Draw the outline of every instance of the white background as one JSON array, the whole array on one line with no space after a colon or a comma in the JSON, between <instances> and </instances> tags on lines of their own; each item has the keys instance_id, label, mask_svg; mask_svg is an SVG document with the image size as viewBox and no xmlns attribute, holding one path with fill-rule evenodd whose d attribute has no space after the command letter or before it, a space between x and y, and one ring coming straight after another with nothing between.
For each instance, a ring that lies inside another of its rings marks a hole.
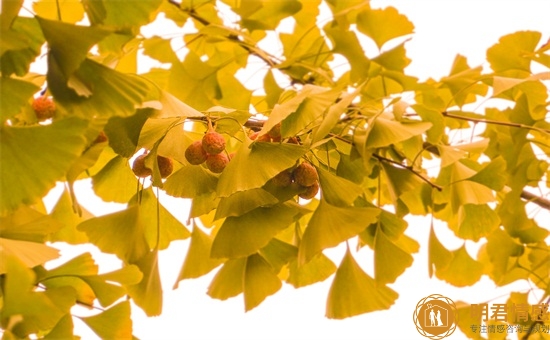
<instances>
[{"instance_id":1,"label":"white background","mask_svg":"<svg viewBox=\"0 0 550 340\"><path fill-rule=\"evenodd\" d=\"M258 307L245 314L242 295L222 302L208 297L206 291L214 273L199 279L182 281L176 291L172 288L187 250L188 241L178 241L160 255L160 265L164 291L164 308L162 316L148 319L138 308L133 308L134 334L141 339L379 339L425 339L416 330L412 317L417 302L425 296L436 293L475 304L494 299L505 299L510 291L527 291L530 287L526 282L499 288L485 277L473 287L459 289L428 277L426 248L430 222L428 218L409 219L410 225L407 233L421 244L420 252L414 255L415 262L391 287L401 295L390 310L363 315L343 320L329 320L324 317L326 298L332 279L298 290L286 284L276 295L269 297ZM500 36L520 30L535 30L543 33L543 42L550 37L550 2L544 0L484 1L432 0L372 0L373 8L394 6L415 24L415 33L406 46L411 63L406 72L422 79L446 76L457 53L467 56L471 66L485 65L485 50L497 42ZM71 257L85 251L93 251L102 272L115 269L119 263L115 258L98 254L90 246L76 249L63 247L63 254ZM77 186L84 193L79 197L84 206L96 214L102 214L117 208L103 204L88 195L90 182L84 181ZM462 244L442 225L436 225L436 231L445 246L455 249ZM373 274L371 250L363 249L355 257L367 273ZM187 216L183 204L175 202L163 195L160 202L168 204L174 214L184 220ZM327 251L327 255L338 265L344 250L338 248ZM92 339L96 336L77 321L77 332L85 339ZM547 212L535 213L538 221L550 221ZM470 254L474 256L478 245L467 244ZM463 335L458 330L448 339L463 339Z\"/></svg>"}]
</instances>

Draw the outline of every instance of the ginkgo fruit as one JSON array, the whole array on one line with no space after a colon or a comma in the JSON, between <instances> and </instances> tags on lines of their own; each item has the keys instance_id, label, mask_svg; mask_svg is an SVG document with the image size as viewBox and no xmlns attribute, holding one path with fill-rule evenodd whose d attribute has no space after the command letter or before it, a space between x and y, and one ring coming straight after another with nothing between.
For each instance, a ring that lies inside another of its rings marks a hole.
<instances>
[{"instance_id":1,"label":"ginkgo fruit","mask_svg":"<svg viewBox=\"0 0 550 340\"><path fill-rule=\"evenodd\" d=\"M220 154L225 148L226 142L223 136L217 132L213 131L209 131L203 136L202 141L202 147L208 154L213 155Z\"/></svg>"},{"instance_id":2,"label":"ginkgo fruit","mask_svg":"<svg viewBox=\"0 0 550 340\"><path fill-rule=\"evenodd\" d=\"M281 123L277 123L267 134L268 136L275 141L280 141L281 139Z\"/></svg>"},{"instance_id":3,"label":"ginkgo fruit","mask_svg":"<svg viewBox=\"0 0 550 340\"><path fill-rule=\"evenodd\" d=\"M38 120L41 121L49 119L54 117L56 110L55 104L51 98L44 96L40 96L42 97L35 98L32 104L32 107Z\"/></svg>"},{"instance_id":4,"label":"ginkgo fruit","mask_svg":"<svg viewBox=\"0 0 550 340\"><path fill-rule=\"evenodd\" d=\"M314 198L319 191L320 188L319 183L317 180L313 185L305 187L305 190L299 194L299 197L303 199L310 199Z\"/></svg>"},{"instance_id":5,"label":"ginkgo fruit","mask_svg":"<svg viewBox=\"0 0 550 340\"><path fill-rule=\"evenodd\" d=\"M188 162L193 165L198 165L204 163L206 160L208 155L206 151L204 149L202 145L202 140L198 140L189 145L185 151L185 157Z\"/></svg>"},{"instance_id":6,"label":"ginkgo fruit","mask_svg":"<svg viewBox=\"0 0 550 340\"><path fill-rule=\"evenodd\" d=\"M307 187L314 185L319 179L318 174L316 168L309 163L303 162L295 168L293 172L294 179L296 183L302 186Z\"/></svg>"},{"instance_id":7,"label":"ginkgo fruit","mask_svg":"<svg viewBox=\"0 0 550 340\"><path fill-rule=\"evenodd\" d=\"M104 131L100 131L100 132L94 141L93 144L97 144L101 143L109 141L108 140L108 138Z\"/></svg>"},{"instance_id":8,"label":"ginkgo fruit","mask_svg":"<svg viewBox=\"0 0 550 340\"><path fill-rule=\"evenodd\" d=\"M288 169L281 172L274 177L273 176L272 183L275 185L279 187L287 187L291 185L293 181L293 177L292 172L290 169Z\"/></svg>"},{"instance_id":9,"label":"ginkgo fruit","mask_svg":"<svg viewBox=\"0 0 550 340\"><path fill-rule=\"evenodd\" d=\"M140 178L144 178L149 176L152 174L152 170L145 165L145 159L147 156L147 154L142 154L135 159L132 166L132 170L136 176Z\"/></svg>"},{"instance_id":10,"label":"ginkgo fruit","mask_svg":"<svg viewBox=\"0 0 550 340\"><path fill-rule=\"evenodd\" d=\"M219 153L221 154L210 154L207 156L206 165L208 169L214 173L221 173L225 168L229 162L229 158L223 153Z\"/></svg>"},{"instance_id":11,"label":"ginkgo fruit","mask_svg":"<svg viewBox=\"0 0 550 340\"><path fill-rule=\"evenodd\" d=\"M173 171L173 161L169 158L161 156L157 156L157 160L159 171L160 174L162 178L165 178L169 176Z\"/></svg>"}]
</instances>

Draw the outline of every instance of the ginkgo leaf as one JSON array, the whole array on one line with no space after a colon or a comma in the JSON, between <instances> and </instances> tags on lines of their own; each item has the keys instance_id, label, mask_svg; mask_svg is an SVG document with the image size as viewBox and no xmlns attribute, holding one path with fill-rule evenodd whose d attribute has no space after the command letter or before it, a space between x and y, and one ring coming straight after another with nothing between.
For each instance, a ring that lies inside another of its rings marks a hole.
<instances>
[{"instance_id":1,"label":"ginkgo leaf","mask_svg":"<svg viewBox=\"0 0 550 340\"><path fill-rule=\"evenodd\" d=\"M139 205L133 205L122 211L90 219L83 222L76 228L86 233L91 242L104 252L114 254L122 260L133 263L139 260L149 253L149 246L145 237L143 225L139 221Z\"/></svg>"},{"instance_id":2,"label":"ginkgo leaf","mask_svg":"<svg viewBox=\"0 0 550 340\"><path fill-rule=\"evenodd\" d=\"M436 269L435 273L438 278L458 287L470 286L478 282L484 272L483 264L473 259L466 250L465 245L456 250L451 252L452 256L446 267L440 269Z\"/></svg>"},{"instance_id":3,"label":"ginkgo leaf","mask_svg":"<svg viewBox=\"0 0 550 340\"><path fill-rule=\"evenodd\" d=\"M5 217L0 217L0 237L10 239L43 243L48 239L51 234L56 232L62 227L61 223L50 216L42 213L28 206L21 206L20 208Z\"/></svg>"},{"instance_id":4,"label":"ginkgo leaf","mask_svg":"<svg viewBox=\"0 0 550 340\"><path fill-rule=\"evenodd\" d=\"M51 217L59 222L64 226L55 232L49 235L48 240L51 242L66 242L70 244L82 244L88 242L86 234L76 229L76 226L83 221L93 217L92 213L81 207L81 211L82 215L80 216L74 212L72 200L68 191L64 190L58 201L51 212Z\"/></svg>"},{"instance_id":5,"label":"ginkgo leaf","mask_svg":"<svg viewBox=\"0 0 550 340\"><path fill-rule=\"evenodd\" d=\"M283 267L283 266L287 265L290 261L296 258L298 251L297 247L282 241L274 237L267 245L259 250L258 254L262 256L264 260L268 262L276 273L279 273Z\"/></svg>"},{"instance_id":6,"label":"ginkgo leaf","mask_svg":"<svg viewBox=\"0 0 550 340\"><path fill-rule=\"evenodd\" d=\"M487 238L486 252L489 260L492 265L490 271L490 276L497 284L501 285L506 283L504 279L512 273L515 269L510 269L510 264L511 262L515 263L518 257L524 254L525 250L525 246L519 243L506 232L500 229L495 229ZM520 269L523 275L524 271Z\"/></svg>"},{"instance_id":7,"label":"ginkgo leaf","mask_svg":"<svg viewBox=\"0 0 550 340\"><path fill-rule=\"evenodd\" d=\"M334 206L322 199L319 205L311 218L302 238L299 248L298 261L301 266L311 260L317 254L327 248L333 247L363 231L367 226L375 222L380 214L379 209L374 208L354 207L340 207Z\"/></svg>"},{"instance_id":8,"label":"ginkgo leaf","mask_svg":"<svg viewBox=\"0 0 550 340\"><path fill-rule=\"evenodd\" d=\"M250 311L261 303L266 297L274 294L281 288L282 284L273 269L262 257L257 254L253 254L247 258L245 267L243 287L245 307L245 311Z\"/></svg>"},{"instance_id":9,"label":"ginkgo leaf","mask_svg":"<svg viewBox=\"0 0 550 340\"><path fill-rule=\"evenodd\" d=\"M59 251L56 249L41 243L32 242L0 238L0 258L5 259L9 257L15 257L27 267L31 268L57 258L59 257ZM0 263L0 274L6 273L8 269L7 266L6 261L2 260Z\"/></svg>"},{"instance_id":10,"label":"ginkgo leaf","mask_svg":"<svg viewBox=\"0 0 550 340\"><path fill-rule=\"evenodd\" d=\"M106 202L127 203L136 191L136 184L137 180L130 167L126 158L117 155L113 158L96 174L92 178L92 185L96 195Z\"/></svg>"},{"instance_id":11,"label":"ginkgo leaf","mask_svg":"<svg viewBox=\"0 0 550 340\"><path fill-rule=\"evenodd\" d=\"M103 129L109 140L109 145L117 154L127 158L132 157L136 152L138 148L138 141L140 138L140 131L152 113L152 110L148 109L139 109L134 115L127 117L111 117Z\"/></svg>"},{"instance_id":12,"label":"ginkgo leaf","mask_svg":"<svg viewBox=\"0 0 550 340\"><path fill-rule=\"evenodd\" d=\"M0 97L0 106L2 109L0 112L0 120L3 121L19 113L27 103L29 99L40 88L32 83L14 78L0 77L0 89L2 90L2 94Z\"/></svg>"},{"instance_id":13,"label":"ginkgo leaf","mask_svg":"<svg viewBox=\"0 0 550 340\"><path fill-rule=\"evenodd\" d=\"M293 166L296 162L307 150L305 147L293 144L285 143L286 144L246 141L240 148L224 170L219 179L217 188L217 192L220 197L226 197L236 192L262 187L269 180L284 170Z\"/></svg>"},{"instance_id":14,"label":"ginkgo leaf","mask_svg":"<svg viewBox=\"0 0 550 340\"><path fill-rule=\"evenodd\" d=\"M411 266L413 262L413 258L410 253L401 248L388 238L380 228L376 230L374 242L374 274L376 282L383 284L392 283L403 273L405 269Z\"/></svg>"},{"instance_id":15,"label":"ginkgo leaf","mask_svg":"<svg viewBox=\"0 0 550 340\"><path fill-rule=\"evenodd\" d=\"M138 284L142 280L143 275L136 265L128 265L118 270L100 275L88 276L80 276L81 279L88 284L93 291L99 303L105 307L109 306L125 295L127 292L126 286ZM111 282L114 282L118 284L109 283Z\"/></svg>"},{"instance_id":16,"label":"ginkgo leaf","mask_svg":"<svg viewBox=\"0 0 550 340\"><path fill-rule=\"evenodd\" d=\"M73 117L59 120L49 125L43 126L35 126L13 127L3 125L0 129L0 150L0 164L10 164L9 168L5 166L0 167L1 187L2 192L9 192L10 195L0 195L0 215L4 215L11 210L14 210L22 204L30 204L42 197L54 186L56 181L62 179L73 162L81 153L85 146L85 140L82 136L87 125L86 121Z\"/></svg>"},{"instance_id":17,"label":"ginkgo leaf","mask_svg":"<svg viewBox=\"0 0 550 340\"><path fill-rule=\"evenodd\" d=\"M382 117L379 117L372 122L372 125L366 141L366 148L376 148L388 146L408 139L415 136L420 135L428 130L433 124L429 122L414 122L406 123L389 120Z\"/></svg>"},{"instance_id":18,"label":"ginkgo leaf","mask_svg":"<svg viewBox=\"0 0 550 340\"><path fill-rule=\"evenodd\" d=\"M437 148L439 152L439 154L441 158L441 167L445 167L452 164L457 161L461 159L466 155L466 151L454 148L450 146L442 145L437 145Z\"/></svg>"},{"instance_id":19,"label":"ginkgo leaf","mask_svg":"<svg viewBox=\"0 0 550 340\"><path fill-rule=\"evenodd\" d=\"M285 119L293 113L297 111L300 106L304 101L309 96L327 91L328 89L316 86L308 85L304 87L304 90L297 93L291 98L280 103L276 104L271 112L268 120L264 123L261 131L258 136L264 135L270 131L274 127Z\"/></svg>"},{"instance_id":20,"label":"ginkgo leaf","mask_svg":"<svg viewBox=\"0 0 550 340\"><path fill-rule=\"evenodd\" d=\"M4 320L15 315L21 315L24 319L12 329L13 333L22 338L45 329L52 329L63 316L69 313L70 307L76 303L74 291L71 287L56 288L43 292L36 292L32 291L35 281L35 277L34 273L18 260L12 256L2 256L7 270L3 287L3 304L0 315Z\"/></svg>"},{"instance_id":21,"label":"ginkgo leaf","mask_svg":"<svg viewBox=\"0 0 550 340\"><path fill-rule=\"evenodd\" d=\"M15 74L22 77L28 73L30 64L40 55L42 46L45 40L38 22L35 18L23 17L19 16L15 18L6 18L6 23L11 26L9 30L3 31L0 35L0 40L2 43L0 49L1 54L0 61L1 71L4 78L15 73ZM6 39L11 36L12 45L16 44L8 49ZM16 1L3 2L2 9L2 13L4 13L4 5L9 6L10 2L16 4ZM0 21L4 21L3 17Z\"/></svg>"},{"instance_id":22,"label":"ginkgo leaf","mask_svg":"<svg viewBox=\"0 0 550 340\"><path fill-rule=\"evenodd\" d=\"M323 29L334 43L333 52L343 55L346 58L350 65L351 69L350 79L354 82L358 82L367 77L368 75L371 62L366 56L361 44L356 34L346 29L342 29L337 26L328 25Z\"/></svg>"},{"instance_id":23,"label":"ginkgo leaf","mask_svg":"<svg viewBox=\"0 0 550 340\"><path fill-rule=\"evenodd\" d=\"M73 334L74 326L71 315L67 314L67 315L63 316L55 326L44 338L46 340L68 339L72 339L76 340L78 338Z\"/></svg>"},{"instance_id":24,"label":"ginkgo leaf","mask_svg":"<svg viewBox=\"0 0 550 340\"><path fill-rule=\"evenodd\" d=\"M329 277L336 271L336 265L327 257L322 253L318 253L308 262L301 266L298 265L297 259L289 263L289 275L286 282L292 285L296 288L302 287L326 280Z\"/></svg>"},{"instance_id":25,"label":"ginkgo leaf","mask_svg":"<svg viewBox=\"0 0 550 340\"><path fill-rule=\"evenodd\" d=\"M91 47L111 33L110 31L98 27L80 26L58 21L49 20L44 18L36 17L49 46L49 56L57 66L67 80L78 68L86 58L87 54Z\"/></svg>"},{"instance_id":26,"label":"ginkgo leaf","mask_svg":"<svg viewBox=\"0 0 550 340\"><path fill-rule=\"evenodd\" d=\"M207 294L211 297L216 299L225 300L231 297L233 297L243 292L244 288L244 274L247 263L247 257L243 257L241 258L228 260L220 269L215 276L208 288Z\"/></svg>"},{"instance_id":27,"label":"ginkgo leaf","mask_svg":"<svg viewBox=\"0 0 550 340\"><path fill-rule=\"evenodd\" d=\"M164 184L163 188L168 195L176 197L195 198L201 195L210 193L215 191L218 182L218 178L201 166L188 165L183 167L171 175Z\"/></svg>"},{"instance_id":28,"label":"ginkgo leaf","mask_svg":"<svg viewBox=\"0 0 550 340\"><path fill-rule=\"evenodd\" d=\"M154 19L154 15L157 9L161 5L161 0L145 0L134 3L129 3L112 0L105 0L99 1L86 2L86 10L91 22L95 25L104 24L102 25L111 26L119 28L126 28L144 25L148 23Z\"/></svg>"},{"instance_id":29,"label":"ginkgo leaf","mask_svg":"<svg viewBox=\"0 0 550 340\"><path fill-rule=\"evenodd\" d=\"M97 334L100 338L107 339L132 339L132 329L131 308L129 301L123 301L99 314L89 317L80 317L81 320Z\"/></svg>"},{"instance_id":30,"label":"ginkgo leaf","mask_svg":"<svg viewBox=\"0 0 550 340\"><path fill-rule=\"evenodd\" d=\"M40 17L51 20L58 20L73 24L79 22L84 16L84 8L82 2L75 0L63 0L59 1L49 0L40 0L33 3L33 8L37 15Z\"/></svg>"},{"instance_id":31,"label":"ginkgo leaf","mask_svg":"<svg viewBox=\"0 0 550 340\"><path fill-rule=\"evenodd\" d=\"M488 187L496 191L500 191L505 185L507 180L506 169L506 162L503 157L500 156L495 158L489 163L485 164L481 170L480 170L474 175L467 180L479 183Z\"/></svg>"},{"instance_id":32,"label":"ginkgo leaf","mask_svg":"<svg viewBox=\"0 0 550 340\"><path fill-rule=\"evenodd\" d=\"M469 239L477 242L481 237L485 237L500 225L500 219L495 211L485 204L478 205L472 204L466 204L461 206L460 206L455 220L449 223L449 228L453 230L456 234L458 236L464 239Z\"/></svg>"},{"instance_id":33,"label":"ginkgo leaf","mask_svg":"<svg viewBox=\"0 0 550 340\"><path fill-rule=\"evenodd\" d=\"M541 37L541 33L532 31L521 31L506 35L500 38L498 43L494 45L487 50L487 59L495 72L499 72L509 70L519 70L527 72L530 72L530 67L531 61L526 55L534 52Z\"/></svg>"},{"instance_id":34,"label":"ginkgo leaf","mask_svg":"<svg viewBox=\"0 0 550 340\"><path fill-rule=\"evenodd\" d=\"M384 162L381 162L382 167L383 171L383 175L387 178L388 187L390 195L395 204L401 196L409 192L414 191L425 183L411 172L405 169L401 168L388 164Z\"/></svg>"},{"instance_id":35,"label":"ginkgo leaf","mask_svg":"<svg viewBox=\"0 0 550 340\"><path fill-rule=\"evenodd\" d=\"M37 280L44 280L52 277L63 276L77 276L96 275L98 272L98 267L92 257L90 253L86 252L73 258L66 262L60 265L55 268L49 270L45 273L39 276Z\"/></svg>"},{"instance_id":36,"label":"ginkgo leaf","mask_svg":"<svg viewBox=\"0 0 550 340\"><path fill-rule=\"evenodd\" d=\"M312 144L324 138L332 129L335 126L342 115L347 109L347 108L357 96L359 90L352 93L345 94L343 98L329 107L318 127L314 131L312 139Z\"/></svg>"},{"instance_id":37,"label":"ginkgo leaf","mask_svg":"<svg viewBox=\"0 0 550 340\"><path fill-rule=\"evenodd\" d=\"M366 9L360 12L357 17L357 26L358 30L373 39L379 49L388 41L395 38L413 33L414 26L405 15L401 14L393 7L389 7L382 9Z\"/></svg>"},{"instance_id":38,"label":"ginkgo leaf","mask_svg":"<svg viewBox=\"0 0 550 340\"><path fill-rule=\"evenodd\" d=\"M241 16L242 25L252 31L255 30L274 30L282 19L292 15L300 10L303 6L298 0L291 0L282 2L277 0L252 0L245 3L237 2L234 5L233 10Z\"/></svg>"},{"instance_id":39,"label":"ginkgo leaf","mask_svg":"<svg viewBox=\"0 0 550 340\"><path fill-rule=\"evenodd\" d=\"M250 255L266 245L276 234L290 225L300 212L294 206L287 204L281 204L266 208L257 208L243 215L236 217L227 217L213 240L211 255L214 258L235 258Z\"/></svg>"},{"instance_id":40,"label":"ginkgo leaf","mask_svg":"<svg viewBox=\"0 0 550 340\"><path fill-rule=\"evenodd\" d=\"M327 201L327 203L337 206L350 206L359 195L363 193L363 189L356 184L342 177L338 176L319 167L317 170L319 177L320 185L322 189L323 199Z\"/></svg>"},{"instance_id":41,"label":"ginkgo leaf","mask_svg":"<svg viewBox=\"0 0 550 340\"><path fill-rule=\"evenodd\" d=\"M139 204L139 220L144 229L144 235L151 249L156 247L160 250L166 249L173 240L180 240L188 238L191 234L185 226L180 222L158 201L158 197L155 196L151 187L137 193L129 204Z\"/></svg>"},{"instance_id":42,"label":"ginkgo leaf","mask_svg":"<svg viewBox=\"0 0 550 340\"><path fill-rule=\"evenodd\" d=\"M161 118L184 117L199 117L204 116L204 114L188 105L166 91L161 91L159 101L162 106L161 110L156 110L155 118Z\"/></svg>"},{"instance_id":43,"label":"ginkgo leaf","mask_svg":"<svg viewBox=\"0 0 550 340\"><path fill-rule=\"evenodd\" d=\"M216 219L232 216L239 216L259 207L266 207L271 206L279 202L278 199L262 188L257 188L249 190L237 192L228 197L222 197L216 210L215 220Z\"/></svg>"},{"instance_id":44,"label":"ginkgo leaf","mask_svg":"<svg viewBox=\"0 0 550 340\"><path fill-rule=\"evenodd\" d=\"M510 236L519 238L524 243L534 243L545 239L550 233L549 231L541 227L532 219L527 216L524 202L520 198L518 193L510 192L504 199L498 208L497 212L501 220L501 223Z\"/></svg>"},{"instance_id":45,"label":"ginkgo leaf","mask_svg":"<svg viewBox=\"0 0 550 340\"><path fill-rule=\"evenodd\" d=\"M357 263L348 249L337 270L327 298L326 317L332 319L341 319L379 310L389 309L398 297L397 293L387 286L379 286L376 281L364 272Z\"/></svg>"},{"instance_id":46,"label":"ginkgo leaf","mask_svg":"<svg viewBox=\"0 0 550 340\"><path fill-rule=\"evenodd\" d=\"M430 228L430 232L428 244L428 264L429 276L432 278L434 271L443 270L447 268L453 257L453 254L446 248L442 245L435 234L433 226Z\"/></svg>"},{"instance_id":47,"label":"ginkgo leaf","mask_svg":"<svg viewBox=\"0 0 550 340\"><path fill-rule=\"evenodd\" d=\"M223 261L219 259L215 259L210 257L213 238L209 235L208 235L197 226L195 225L191 234L191 238L189 248L186 257L182 266L175 284L174 285L174 289L178 287L180 281L185 279L196 278L200 277L208 273L215 268L220 265Z\"/></svg>"},{"instance_id":48,"label":"ginkgo leaf","mask_svg":"<svg viewBox=\"0 0 550 340\"><path fill-rule=\"evenodd\" d=\"M143 274L142 280L138 283L127 287L129 295L140 308L149 316L156 316L161 315L163 303L163 293L158 264L158 249L154 249L153 251L148 252L142 257L131 263L136 265Z\"/></svg>"}]
</instances>

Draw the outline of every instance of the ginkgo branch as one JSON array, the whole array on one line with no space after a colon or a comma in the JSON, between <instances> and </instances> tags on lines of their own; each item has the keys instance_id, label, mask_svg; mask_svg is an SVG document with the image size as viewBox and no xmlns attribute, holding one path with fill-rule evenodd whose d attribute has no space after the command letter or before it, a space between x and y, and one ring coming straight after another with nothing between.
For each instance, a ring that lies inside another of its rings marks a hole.
<instances>
[{"instance_id":1,"label":"ginkgo branch","mask_svg":"<svg viewBox=\"0 0 550 340\"><path fill-rule=\"evenodd\" d=\"M487 119L483 118L479 118L469 117L453 114L446 111L443 111L442 115L449 118L464 120L477 123L483 123L497 125L512 127L531 130L536 131L543 133L550 134L550 130L531 126L523 124L510 122L506 122Z\"/></svg>"}]
</instances>

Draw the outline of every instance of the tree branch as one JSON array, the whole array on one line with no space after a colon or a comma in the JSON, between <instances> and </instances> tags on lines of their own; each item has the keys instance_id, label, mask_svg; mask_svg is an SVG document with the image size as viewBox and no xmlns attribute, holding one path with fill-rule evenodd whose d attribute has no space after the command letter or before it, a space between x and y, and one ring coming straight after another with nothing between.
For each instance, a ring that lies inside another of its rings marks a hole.
<instances>
[{"instance_id":1,"label":"tree branch","mask_svg":"<svg viewBox=\"0 0 550 340\"><path fill-rule=\"evenodd\" d=\"M469 121L477 123L483 123L497 125L512 127L526 129L540 132L550 134L550 130L535 127L523 124L517 123L497 121L488 119L468 117L457 115L445 111L441 114L446 117L463 120Z\"/></svg>"}]
</instances>

